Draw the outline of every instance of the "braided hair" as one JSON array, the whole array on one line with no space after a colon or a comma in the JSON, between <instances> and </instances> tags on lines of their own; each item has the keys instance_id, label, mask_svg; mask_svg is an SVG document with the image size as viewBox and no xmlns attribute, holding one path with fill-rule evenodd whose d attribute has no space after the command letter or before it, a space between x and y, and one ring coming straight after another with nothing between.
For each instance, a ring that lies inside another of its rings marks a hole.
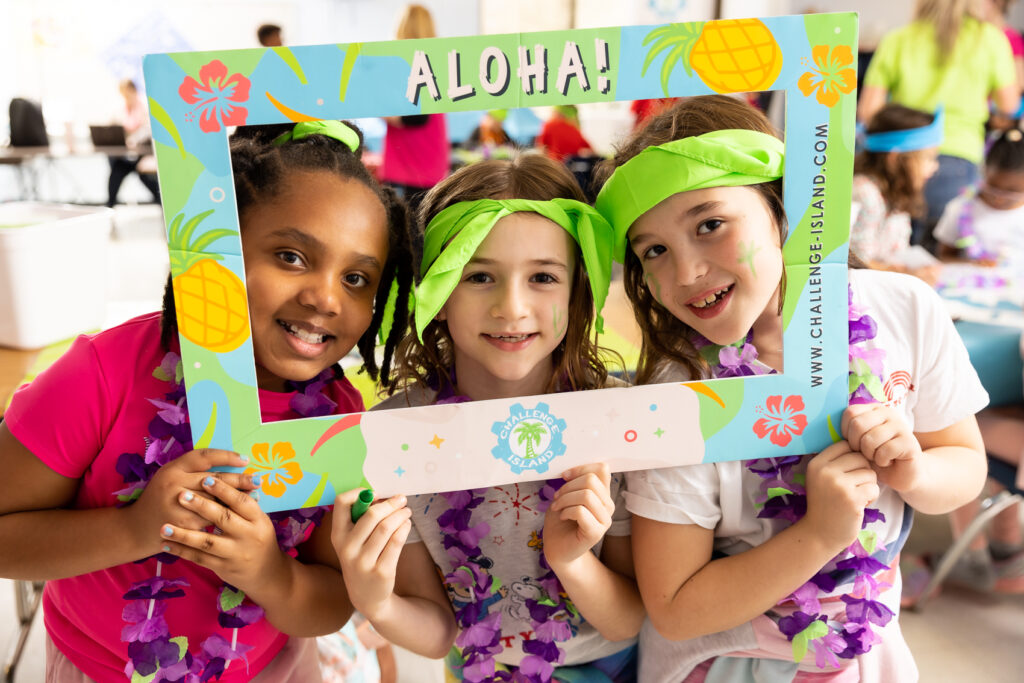
<instances>
[{"instance_id":1,"label":"braided hair","mask_svg":"<svg viewBox=\"0 0 1024 683\"><path fill-rule=\"evenodd\" d=\"M414 275L412 238L405 205L390 188L381 187L360 160L363 138L357 126L348 124L359 136L359 148L354 153L341 141L320 134L278 145L271 144L277 137L293 129L292 123L239 127L230 139L230 151L239 217L256 204L273 200L287 174L299 171L319 171L333 173L342 178L361 182L377 195L388 216L389 251L375 298L373 315L369 327L357 342L357 348L363 360L363 367L373 380L390 374L395 349L409 327L409 298ZM161 329L161 345L168 350L177 330L172 280L169 275L164 293ZM375 351L393 283L398 285L391 327L384 342L383 360L378 367Z\"/></svg>"}]
</instances>

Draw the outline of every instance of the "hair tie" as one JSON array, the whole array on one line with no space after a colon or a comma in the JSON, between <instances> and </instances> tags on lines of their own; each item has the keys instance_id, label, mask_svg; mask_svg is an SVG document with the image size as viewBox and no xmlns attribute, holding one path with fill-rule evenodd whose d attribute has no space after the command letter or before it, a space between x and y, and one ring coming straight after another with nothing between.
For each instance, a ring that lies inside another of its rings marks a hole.
<instances>
[{"instance_id":1,"label":"hair tie","mask_svg":"<svg viewBox=\"0 0 1024 683\"><path fill-rule=\"evenodd\" d=\"M866 135L864 141L864 150L872 152L907 152L936 147L942 143L944 120L943 108L939 107L936 111L932 122L925 126L914 128L872 133Z\"/></svg>"},{"instance_id":2,"label":"hair tie","mask_svg":"<svg viewBox=\"0 0 1024 683\"><path fill-rule=\"evenodd\" d=\"M341 142L354 153L358 151L360 144L359 135L353 128L343 121L335 120L319 120L317 121L306 121L297 123L292 130L280 135L271 142L272 146L280 146L290 141L304 139L314 135L321 135L335 139Z\"/></svg>"},{"instance_id":3,"label":"hair tie","mask_svg":"<svg viewBox=\"0 0 1024 683\"><path fill-rule=\"evenodd\" d=\"M424 328L438 313L459 282L464 267L499 220L514 212L533 212L557 224L570 235L579 247L595 304L597 332L603 332L602 309L608 294L611 274L613 235L612 227L593 207L572 199L556 198L548 201L517 199L482 199L455 203L434 216L425 229L421 270L423 277L415 292L414 312L416 333L421 342Z\"/></svg>"},{"instance_id":4,"label":"hair tie","mask_svg":"<svg viewBox=\"0 0 1024 683\"><path fill-rule=\"evenodd\" d=\"M1015 143L1021 141L1024 136L1020 130L1016 128L1006 130L1003 134L1004 137L1011 142Z\"/></svg>"},{"instance_id":5,"label":"hair tie","mask_svg":"<svg viewBox=\"0 0 1024 683\"><path fill-rule=\"evenodd\" d=\"M699 189L726 186L745 186L775 181L784 175L784 142L771 135L747 129L722 129L695 136L687 137L647 148L615 170L597 196L595 206L614 228L614 254L617 261L624 262L628 230L639 217L664 200L678 193Z\"/></svg>"}]
</instances>

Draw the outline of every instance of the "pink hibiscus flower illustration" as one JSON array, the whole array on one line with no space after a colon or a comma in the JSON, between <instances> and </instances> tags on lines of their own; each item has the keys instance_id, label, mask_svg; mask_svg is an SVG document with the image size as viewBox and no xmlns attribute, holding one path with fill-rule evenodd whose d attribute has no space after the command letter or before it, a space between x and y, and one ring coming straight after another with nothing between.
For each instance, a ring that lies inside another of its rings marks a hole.
<instances>
[{"instance_id":1,"label":"pink hibiscus flower illustration","mask_svg":"<svg viewBox=\"0 0 1024 683\"><path fill-rule=\"evenodd\" d=\"M188 103L197 106L185 117L189 121L194 120L195 112L200 111L200 128L204 133L220 131L221 126L236 126L245 124L248 110L233 103L247 102L249 97L250 79L238 73L228 76L227 67L219 60L214 60L200 68L199 75L201 83L187 75L179 88L179 95Z\"/></svg>"},{"instance_id":2,"label":"pink hibiscus flower illustration","mask_svg":"<svg viewBox=\"0 0 1024 683\"><path fill-rule=\"evenodd\" d=\"M781 395L767 397L765 406L755 409L757 413L764 415L753 424L753 430L761 440L767 435L773 444L784 447L790 443L793 435L801 435L807 424L807 418L802 412L805 407L801 396L795 395L786 397L784 403Z\"/></svg>"}]
</instances>

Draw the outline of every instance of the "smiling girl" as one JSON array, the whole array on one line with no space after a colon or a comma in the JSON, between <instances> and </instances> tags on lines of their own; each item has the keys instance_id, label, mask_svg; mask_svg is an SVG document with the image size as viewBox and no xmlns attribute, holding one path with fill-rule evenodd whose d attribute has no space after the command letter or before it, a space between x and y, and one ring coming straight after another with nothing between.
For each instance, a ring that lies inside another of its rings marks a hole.
<instances>
[{"instance_id":1,"label":"smiling girl","mask_svg":"<svg viewBox=\"0 0 1024 683\"><path fill-rule=\"evenodd\" d=\"M207 473L215 466L246 466L247 459L223 450L192 449L174 308L175 290L168 281L164 312L144 315L98 334L79 337L64 356L15 394L0 431L0 542L3 546L0 576L46 581L43 602L47 639L47 681L244 681L308 683L319 678L312 636L338 630L353 612L330 543L330 516L322 527L323 508L265 515L250 495L273 494L273 474ZM262 420L363 411L362 399L335 364L356 345L371 376L379 372L373 349L391 283L397 283L400 302L384 356L384 372L408 321L401 314L411 283L411 250L404 208L376 183L359 160L361 134L341 121L243 128L230 139Z\"/></svg>"},{"instance_id":2,"label":"smiling girl","mask_svg":"<svg viewBox=\"0 0 1024 683\"><path fill-rule=\"evenodd\" d=\"M627 474L626 506L632 513L637 581L650 618L641 632L640 679L651 682L756 680L789 681L915 681L916 669L898 627L899 583L897 556L911 524L910 507L932 514L949 511L977 494L985 475L983 448L974 415L987 399L941 301L923 282L904 274L851 269L849 297L851 398L840 425L844 439L817 454L687 466ZM781 198L784 148L761 113L727 96L692 97L657 117L625 143L612 162L614 168L596 202L616 230L616 253L625 259L625 286L643 335L639 383L783 372L781 304L784 285L782 251L787 223ZM890 377L909 376L909 392L882 392Z\"/></svg>"},{"instance_id":3,"label":"smiling girl","mask_svg":"<svg viewBox=\"0 0 1024 683\"><path fill-rule=\"evenodd\" d=\"M448 651L457 628L456 646L446 660L450 679L473 681L630 681L635 679L635 639L644 614L632 575L628 522L621 498L622 479L600 464L575 468L547 481L412 497L407 504L376 503L354 526L346 520L346 506L335 506L335 543L354 605L392 642L438 657ZM587 204L572 175L561 165L540 155L526 155L514 161L487 161L462 169L429 192L420 211L425 228L422 280L416 290L415 334L399 347L395 385L402 390L379 406L383 409L523 396L606 387L612 384L591 336L596 307L599 311L609 288L611 234L609 225ZM441 570L450 603L426 616L406 596L409 587L436 581L435 565ZM490 445L466 456L491 459Z\"/></svg>"}]
</instances>

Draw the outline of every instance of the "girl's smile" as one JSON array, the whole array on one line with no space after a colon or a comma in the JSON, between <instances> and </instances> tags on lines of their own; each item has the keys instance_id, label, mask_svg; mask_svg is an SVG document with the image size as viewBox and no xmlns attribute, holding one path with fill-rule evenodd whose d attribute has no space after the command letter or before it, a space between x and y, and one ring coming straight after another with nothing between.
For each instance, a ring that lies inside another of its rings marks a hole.
<instances>
[{"instance_id":1,"label":"girl's smile","mask_svg":"<svg viewBox=\"0 0 1024 683\"><path fill-rule=\"evenodd\" d=\"M286 381L304 381L312 378L344 357L357 343L371 323L374 298L388 254L387 212L374 192L362 183L321 170L288 175L273 198L250 207L241 218L243 250L258 387L265 389L284 391Z\"/></svg>"},{"instance_id":2,"label":"girl's smile","mask_svg":"<svg viewBox=\"0 0 1024 683\"><path fill-rule=\"evenodd\" d=\"M711 188L678 193L663 201L637 219L629 231L630 247L643 266L648 290L675 317L714 343L731 344L741 339L753 328L756 336L762 331L779 338L765 341L765 348L778 347L782 338L777 307L779 287L783 270L779 230L761 193L749 186Z\"/></svg>"},{"instance_id":3,"label":"girl's smile","mask_svg":"<svg viewBox=\"0 0 1024 683\"><path fill-rule=\"evenodd\" d=\"M553 373L552 354L564 337L575 258L575 245L568 233L555 223L533 213L516 212L499 220L464 268L461 281L452 293L436 318L445 321L453 342L457 385L460 392L476 400L543 393Z\"/></svg>"}]
</instances>

